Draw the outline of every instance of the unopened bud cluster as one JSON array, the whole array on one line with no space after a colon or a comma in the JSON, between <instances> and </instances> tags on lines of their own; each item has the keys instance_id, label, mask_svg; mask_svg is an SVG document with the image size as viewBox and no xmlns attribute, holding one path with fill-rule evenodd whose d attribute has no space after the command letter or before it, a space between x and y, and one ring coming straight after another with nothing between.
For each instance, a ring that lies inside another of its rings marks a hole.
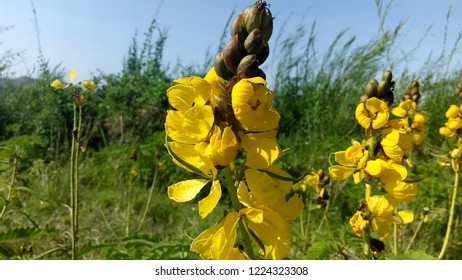
<instances>
[{"instance_id":1,"label":"unopened bud cluster","mask_svg":"<svg viewBox=\"0 0 462 280\"><path fill-rule=\"evenodd\" d=\"M420 91L420 86L419 82L415 80L411 80L406 88L403 98L403 102L405 100L412 100L417 103L419 102L421 96Z\"/></svg>"},{"instance_id":2,"label":"unopened bud cluster","mask_svg":"<svg viewBox=\"0 0 462 280\"><path fill-rule=\"evenodd\" d=\"M382 100L386 102L390 107L394 100L393 92L395 83L392 79L392 72L389 70L385 70L379 83L376 79L371 79L367 84L365 90L365 94L361 98L361 103L367 99L375 97Z\"/></svg>"},{"instance_id":3,"label":"unopened bud cluster","mask_svg":"<svg viewBox=\"0 0 462 280\"><path fill-rule=\"evenodd\" d=\"M265 1L258 0L257 2L243 9L235 19L230 29L231 37L226 44L223 50L216 55L214 66L216 73L223 79L228 80L236 76L241 78L260 77L265 78L265 73L259 67L266 60L269 55L269 48L268 41L272 35L273 25L273 17Z\"/></svg>"},{"instance_id":4,"label":"unopened bud cluster","mask_svg":"<svg viewBox=\"0 0 462 280\"><path fill-rule=\"evenodd\" d=\"M456 85L455 94L457 96L462 100L462 76L461 76L457 86Z\"/></svg>"}]
</instances>

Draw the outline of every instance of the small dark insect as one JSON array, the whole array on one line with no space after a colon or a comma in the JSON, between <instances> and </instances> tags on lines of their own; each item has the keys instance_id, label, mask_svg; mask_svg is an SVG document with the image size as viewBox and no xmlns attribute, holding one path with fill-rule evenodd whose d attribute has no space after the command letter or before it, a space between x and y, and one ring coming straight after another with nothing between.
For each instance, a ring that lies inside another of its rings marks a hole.
<instances>
[{"instance_id":1,"label":"small dark insect","mask_svg":"<svg viewBox=\"0 0 462 280\"><path fill-rule=\"evenodd\" d=\"M268 3L266 1L258 0L257 2L258 6L257 9L258 11L262 11L264 8L269 7L270 7L270 4L266 4Z\"/></svg>"}]
</instances>

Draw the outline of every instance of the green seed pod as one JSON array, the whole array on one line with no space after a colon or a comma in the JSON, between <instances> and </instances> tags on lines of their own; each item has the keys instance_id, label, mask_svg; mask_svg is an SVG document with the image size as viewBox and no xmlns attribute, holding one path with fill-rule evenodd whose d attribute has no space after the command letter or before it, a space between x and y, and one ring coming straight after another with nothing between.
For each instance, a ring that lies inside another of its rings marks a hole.
<instances>
[{"instance_id":1,"label":"green seed pod","mask_svg":"<svg viewBox=\"0 0 462 280\"><path fill-rule=\"evenodd\" d=\"M390 70L386 70L386 72L385 70L382 76L382 81L386 81L390 83L392 82L392 72Z\"/></svg>"},{"instance_id":2,"label":"green seed pod","mask_svg":"<svg viewBox=\"0 0 462 280\"><path fill-rule=\"evenodd\" d=\"M365 89L365 93L367 97L368 98L377 97L378 95L378 81L374 79L371 79L367 84Z\"/></svg>"},{"instance_id":3,"label":"green seed pod","mask_svg":"<svg viewBox=\"0 0 462 280\"><path fill-rule=\"evenodd\" d=\"M233 74L237 74L237 68L243 56L243 51L240 47L238 37L239 36L235 35L228 41L224 48L222 52L224 61L227 67Z\"/></svg>"},{"instance_id":4,"label":"green seed pod","mask_svg":"<svg viewBox=\"0 0 462 280\"><path fill-rule=\"evenodd\" d=\"M384 96L390 92L392 86L391 82L386 81L382 80L378 85L378 89L377 87L378 92L378 96L381 100L383 96Z\"/></svg>"},{"instance_id":5,"label":"green seed pod","mask_svg":"<svg viewBox=\"0 0 462 280\"><path fill-rule=\"evenodd\" d=\"M256 28L251 32L245 40L244 43L244 47L248 54L256 54L258 55L262 50L264 46L264 41L261 33L261 29L260 28Z\"/></svg>"},{"instance_id":6,"label":"green seed pod","mask_svg":"<svg viewBox=\"0 0 462 280\"><path fill-rule=\"evenodd\" d=\"M218 52L215 58L214 65L215 70L218 76L226 80L227 80L231 79L234 75L226 66L225 62L224 61L222 52Z\"/></svg>"},{"instance_id":7,"label":"green seed pod","mask_svg":"<svg viewBox=\"0 0 462 280\"><path fill-rule=\"evenodd\" d=\"M257 57L255 54L251 54L244 57L239 64L237 70L238 76L246 78L258 76L259 72L259 62Z\"/></svg>"}]
</instances>

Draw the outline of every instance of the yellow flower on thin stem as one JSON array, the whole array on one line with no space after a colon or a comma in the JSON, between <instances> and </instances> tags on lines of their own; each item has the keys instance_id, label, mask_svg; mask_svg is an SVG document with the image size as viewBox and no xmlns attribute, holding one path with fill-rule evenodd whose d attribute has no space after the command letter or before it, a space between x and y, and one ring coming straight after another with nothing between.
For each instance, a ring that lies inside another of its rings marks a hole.
<instances>
[{"instance_id":1,"label":"yellow flower on thin stem","mask_svg":"<svg viewBox=\"0 0 462 280\"><path fill-rule=\"evenodd\" d=\"M71 70L69 74L69 83L64 83L57 79L53 81L52 80L51 86L52 88L57 89L64 89L70 86L72 81L74 78L76 74L76 72L75 70Z\"/></svg>"},{"instance_id":2,"label":"yellow flower on thin stem","mask_svg":"<svg viewBox=\"0 0 462 280\"><path fill-rule=\"evenodd\" d=\"M372 97L363 102L358 105L355 112L355 116L357 120L362 127L366 129L372 128L375 129L379 129L386 125L388 121L389 117L389 108L387 103L375 97Z\"/></svg>"}]
</instances>

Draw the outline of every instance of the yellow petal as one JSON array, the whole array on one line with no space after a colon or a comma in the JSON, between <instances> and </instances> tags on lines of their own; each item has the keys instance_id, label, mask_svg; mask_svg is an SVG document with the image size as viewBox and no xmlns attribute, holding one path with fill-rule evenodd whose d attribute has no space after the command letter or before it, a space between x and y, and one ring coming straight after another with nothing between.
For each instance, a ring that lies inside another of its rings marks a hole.
<instances>
[{"instance_id":1,"label":"yellow petal","mask_svg":"<svg viewBox=\"0 0 462 280\"><path fill-rule=\"evenodd\" d=\"M250 222L258 224L263 222L263 210L255 208L244 208L240 210L240 214L245 215Z\"/></svg>"},{"instance_id":2,"label":"yellow petal","mask_svg":"<svg viewBox=\"0 0 462 280\"><path fill-rule=\"evenodd\" d=\"M446 118L451 119L449 118L454 118L458 117L458 116L460 112L459 107L453 104L448 108L448 109L445 114Z\"/></svg>"},{"instance_id":3,"label":"yellow petal","mask_svg":"<svg viewBox=\"0 0 462 280\"><path fill-rule=\"evenodd\" d=\"M182 181L174 184L168 187L168 194L169 198L177 202L184 202L189 201L195 198L196 196L201 190L209 181L205 179L192 179L190 180Z\"/></svg>"},{"instance_id":4,"label":"yellow petal","mask_svg":"<svg viewBox=\"0 0 462 280\"><path fill-rule=\"evenodd\" d=\"M388 220L381 217L377 217L372 220L372 225L374 230L376 234L378 239L383 240L387 239L389 236L390 230L391 232L392 224Z\"/></svg>"},{"instance_id":5,"label":"yellow petal","mask_svg":"<svg viewBox=\"0 0 462 280\"><path fill-rule=\"evenodd\" d=\"M452 130L445 126L441 127L440 126L439 132L442 136L449 137L450 137L454 136L455 132L455 131Z\"/></svg>"},{"instance_id":6,"label":"yellow petal","mask_svg":"<svg viewBox=\"0 0 462 280\"><path fill-rule=\"evenodd\" d=\"M221 186L219 180L215 180L212 185L210 191L209 195L203 199L199 201L198 205L199 211L199 215L203 218L204 218L215 208L219 201L221 197L222 193Z\"/></svg>"},{"instance_id":7,"label":"yellow petal","mask_svg":"<svg viewBox=\"0 0 462 280\"><path fill-rule=\"evenodd\" d=\"M66 88L71 84L66 84L61 82L61 81L57 79L53 81L50 85L53 89L62 89Z\"/></svg>"},{"instance_id":8,"label":"yellow petal","mask_svg":"<svg viewBox=\"0 0 462 280\"><path fill-rule=\"evenodd\" d=\"M395 214L400 218L402 224L406 224L410 223L414 221L414 215L412 211L408 210L406 211L399 211Z\"/></svg>"},{"instance_id":9,"label":"yellow petal","mask_svg":"<svg viewBox=\"0 0 462 280\"><path fill-rule=\"evenodd\" d=\"M335 180L343 180L347 178L352 175L355 171L356 169L352 167L349 167L340 165L337 165L329 167L329 173L331 177Z\"/></svg>"},{"instance_id":10,"label":"yellow petal","mask_svg":"<svg viewBox=\"0 0 462 280\"><path fill-rule=\"evenodd\" d=\"M260 223L255 223L249 222L248 225L253 234L260 242L255 242L258 248L260 253L268 259L278 260L287 256L290 249L290 235L291 231L289 222L285 219L277 212L271 209L262 206L264 220ZM262 243L264 247L259 247Z\"/></svg>"},{"instance_id":11,"label":"yellow petal","mask_svg":"<svg viewBox=\"0 0 462 280\"><path fill-rule=\"evenodd\" d=\"M212 255L210 249L212 245L213 236L214 236L219 229L223 227L224 223L224 218L223 220L211 227L206 230L196 237L192 242L190 246L190 250L195 252L199 254L203 259L211 259Z\"/></svg>"},{"instance_id":12,"label":"yellow petal","mask_svg":"<svg viewBox=\"0 0 462 280\"><path fill-rule=\"evenodd\" d=\"M85 91L90 92L94 90L95 90L96 86L94 81L90 80L85 80L81 82L81 85L84 90Z\"/></svg>"},{"instance_id":13,"label":"yellow petal","mask_svg":"<svg viewBox=\"0 0 462 280\"><path fill-rule=\"evenodd\" d=\"M210 248L212 259L217 260L225 260L229 258L233 249L236 236L236 227L239 220L239 213L235 212L232 212L227 214L224 220L223 227L219 228L215 234L212 239L212 244Z\"/></svg>"},{"instance_id":14,"label":"yellow petal","mask_svg":"<svg viewBox=\"0 0 462 280\"><path fill-rule=\"evenodd\" d=\"M275 186L275 183L271 177L267 174L263 172L258 171L254 169L247 169L245 172L245 176L247 184L252 194L258 202L264 205L269 205L274 204L275 201L278 201L281 195L281 191Z\"/></svg>"},{"instance_id":15,"label":"yellow petal","mask_svg":"<svg viewBox=\"0 0 462 280\"><path fill-rule=\"evenodd\" d=\"M258 134L246 134L240 133L240 135L244 149L248 152L247 157L246 166L257 169L263 169L271 165L278 157L280 153L280 149L276 139L272 138L258 137Z\"/></svg>"},{"instance_id":16,"label":"yellow petal","mask_svg":"<svg viewBox=\"0 0 462 280\"><path fill-rule=\"evenodd\" d=\"M76 70L71 70L69 74L69 82L73 82L72 81L74 78L76 74Z\"/></svg>"}]
</instances>

